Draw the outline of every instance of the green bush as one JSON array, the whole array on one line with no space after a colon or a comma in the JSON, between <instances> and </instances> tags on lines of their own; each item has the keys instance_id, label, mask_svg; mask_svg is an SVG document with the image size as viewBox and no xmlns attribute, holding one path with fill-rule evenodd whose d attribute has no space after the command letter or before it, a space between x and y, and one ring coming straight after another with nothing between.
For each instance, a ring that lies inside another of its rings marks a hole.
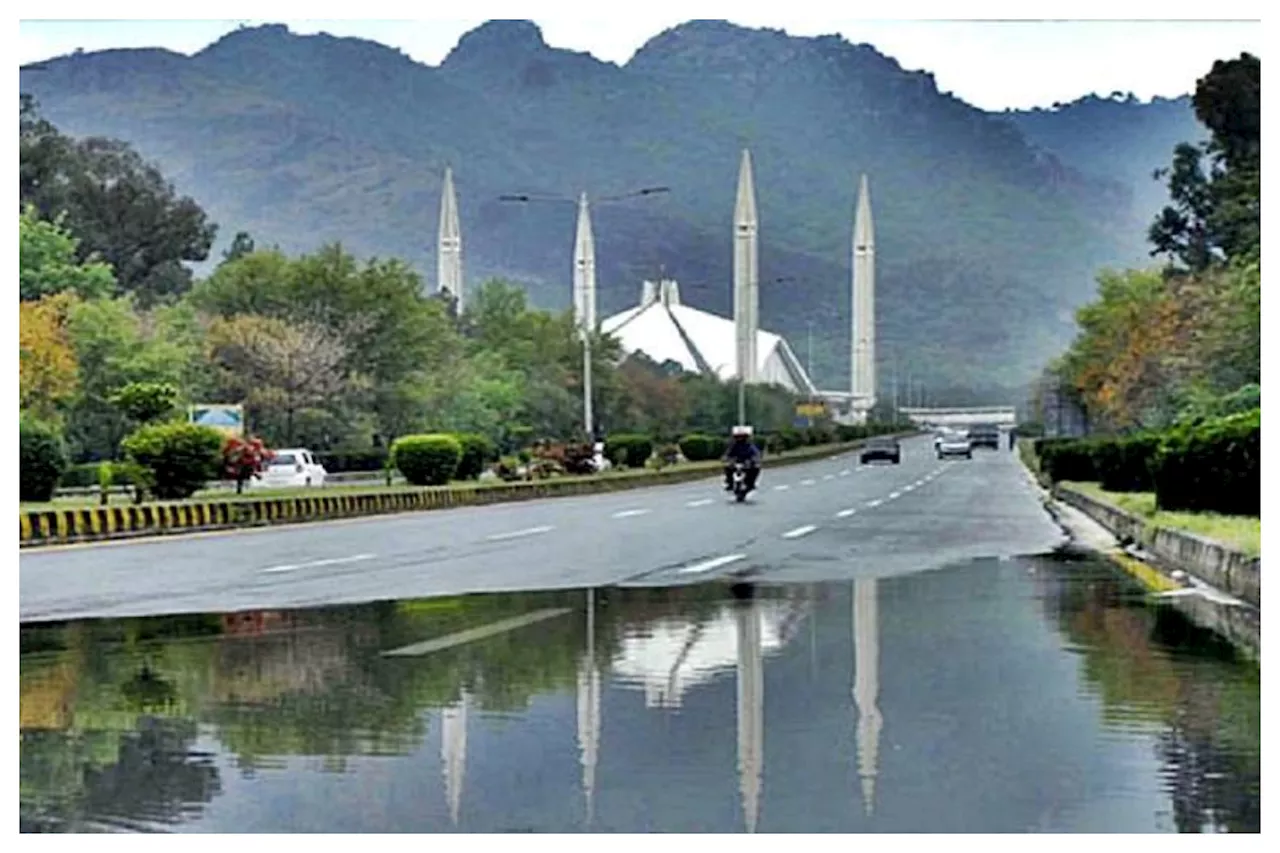
<instances>
[{"instance_id":1,"label":"green bush","mask_svg":"<svg viewBox=\"0 0 1280 853\"><path fill-rule=\"evenodd\" d=\"M1161 435L1157 433L1137 433L1132 435L1109 439L1098 440L1093 443L1094 469L1102 488L1115 492L1149 492L1154 488L1150 472L1150 466L1161 443Z\"/></svg>"},{"instance_id":2,"label":"green bush","mask_svg":"<svg viewBox=\"0 0 1280 853\"><path fill-rule=\"evenodd\" d=\"M457 479L473 479L478 477L483 471L487 463L495 461L499 458L498 449L494 442L482 434L470 433L458 433L454 435L463 450L454 475Z\"/></svg>"},{"instance_id":3,"label":"green bush","mask_svg":"<svg viewBox=\"0 0 1280 853\"><path fill-rule=\"evenodd\" d=\"M835 428L836 436L840 442L850 442L862 439L868 437L868 431L866 427L859 425L838 424Z\"/></svg>"},{"instance_id":4,"label":"green bush","mask_svg":"<svg viewBox=\"0 0 1280 853\"><path fill-rule=\"evenodd\" d=\"M1260 516L1260 408L1251 412L1238 414L1198 424L1176 427L1167 432L1153 460L1152 476L1158 509L1174 511L1212 512L1231 515Z\"/></svg>"},{"instance_id":5,"label":"green bush","mask_svg":"<svg viewBox=\"0 0 1280 853\"><path fill-rule=\"evenodd\" d=\"M643 468L653 452L654 442L650 437L638 434L617 434L609 436L605 444L605 456L615 465L624 465L630 468Z\"/></svg>"},{"instance_id":6,"label":"green bush","mask_svg":"<svg viewBox=\"0 0 1280 853\"><path fill-rule=\"evenodd\" d=\"M125 438L121 445L128 459L148 472L149 487L159 499L182 499L192 495L220 474L224 439L221 433L211 428L185 423L156 423L142 426Z\"/></svg>"},{"instance_id":7,"label":"green bush","mask_svg":"<svg viewBox=\"0 0 1280 853\"><path fill-rule=\"evenodd\" d=\"M725 439L698 433L692 433L682 437L679 442L681 453L691 462L715 460L721 458L725 451L727 443Z\"/></svg>"},{"instance_id":8,"label":"green bush","mask_svg":"<svg viewBox=\"0 0 1280 853\"><path fill-rule=\"evenodd\" d=\"M372 448L360 450L343 450L314 453L316 460L329 473L360 472L380 472L386 467L390 454L385 448Z\"/></svg>"},{"instance_id":9,"label":"green bush","mask_svg":"<svg viewBox=\"0 0 1280 853\"><path fill-rule=\"evenodd\" d=\"M784 428L777 433L781 444L782 450L786 451L795 450L805 445L805 437L797 430L793 428Z\"/></svg>"},{"instance_id":10,"label":"green bush","mask_svg":"<svg viewBox=\"0 0 1280 853\"><path fill-rule=\"evenodd\" d=\"M1095 462L1093 441L1081 438L1036 439L1035 446L1036 453L1040 461L1041 471L1054 482L1063 481L1093 482L1098 480Z\"/></svg>"},{"instance_id":11,"label":"green bush","mask_svg":"<svg viewBox=\"0 0 1280 853\"><path fill-rule=\"evenodd\" d=\"M446 484L456 475L463 453L463 446L456 437L446 434L406 435L396 440L391 449L393 463L411 484L421 486Z\"/></svg>"},{"instance_id":12,"label":"green bush","mask_svg":"<svg viewBox=\"0 0 1280 853\"><path fill-rule=\"evenodd\" d=\"M96 462L69 465L64 471L56 484L60 488L88 488L98 484L99 480L99 468L102 463Z\"/></svg>"},{"instance_id":13,"label":"green bush","mask_svg":"<svg viewBox=\"0 0 1280 853\"><path fill-rule=\"evenodd\" d=\"M52 425L28 418L20 418L20 500L42 502L51 500L60 478L68 467L68 457L61 433Z\"/></svg>"}]
</instances>

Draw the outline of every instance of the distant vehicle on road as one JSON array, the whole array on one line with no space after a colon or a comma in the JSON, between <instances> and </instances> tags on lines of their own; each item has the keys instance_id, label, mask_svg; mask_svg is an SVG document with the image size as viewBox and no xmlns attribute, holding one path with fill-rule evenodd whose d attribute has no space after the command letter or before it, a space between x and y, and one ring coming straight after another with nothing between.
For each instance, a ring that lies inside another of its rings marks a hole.
<instances>
[{"instance_id":1,"label":"distant vehicle on road","mask_svg":"<svg viewBox=\"0 0 1280 853\"><path fill-rule=\"evenodd\" d=\"M901 459L901 447L899 442L896 438L884 436L869 438L861 451L860 460L862 464L877 460L885 460L899 465Z\"/></svg>"},{"instance_id":2,"label":"distant vehicle on road","mask_svg":"<svg viewBox=\"0 0 1280 853\"><path fill-rule=\"evenodd\" d=\"M948 431L939 434L935 439L935 450L938 460L953 456L962 456L967 459L972 459L972 445L968 432L956 431Z\"/></svg>"},{"instance_id":3,"label":"distant vehicle on road","mask_svg":"<svg viewBox=\"0 0 1280 853\"><path fill-rule=\"evenodd\" d=\"M969 437L973 447L985 447L995 450L1000 449L1000 432L999 427L993 424L978 424L969 429Z\"/></svg>"},{"instance_id":4,"label":"distant vehicle on road","mask_svg":"<svg viewBox=\"0 0 1280 853\"><path fill-rule=\"evenodd\" d=\"M327 477L327 470L317 462L309 450L302 448L277 450L269 466L260 478L250 482L255 486L261 488L279 488L323 486Z\"/></svg>"}]
</instances>

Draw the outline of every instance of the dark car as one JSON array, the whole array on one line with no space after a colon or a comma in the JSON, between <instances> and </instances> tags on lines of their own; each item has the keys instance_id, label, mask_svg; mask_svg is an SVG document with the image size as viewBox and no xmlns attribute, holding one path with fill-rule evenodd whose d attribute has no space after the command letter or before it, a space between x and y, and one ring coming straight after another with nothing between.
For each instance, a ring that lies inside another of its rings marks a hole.
<instances>
[{"instance_id":1,"label":"dark car","mask_svg":"<svg viewBox=\"0 0 1280 853\"><path fill-rule=\"evenodd\" d=\"M996 425L988 424L980 424L969 428L969 436L973 447L985 447L995 450L1000 449L1000 430Z\"/></svg>"},{"instance_id":2,"label":"dark car","mask_svg":"<svg viewBox=\"0 0 1280 853\"><path fill-rule=\"evenodd\" d=\"M860 461L864 464L870 461L879 460L885 460L899 465L901 458L901 449L899 441L895 438L889 437L875 437L870 439L865 443L861 452Z\"/></svg>"}]
</instances>

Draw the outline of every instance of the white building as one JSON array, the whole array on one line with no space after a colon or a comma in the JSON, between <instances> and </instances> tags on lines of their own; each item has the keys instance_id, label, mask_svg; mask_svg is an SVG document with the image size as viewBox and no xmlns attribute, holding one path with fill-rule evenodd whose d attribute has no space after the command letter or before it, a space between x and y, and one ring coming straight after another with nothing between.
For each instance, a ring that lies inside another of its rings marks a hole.
<instances>
[{"instance_id":1,"label":"white building","mask_svg":"<svg viewBox=\"0 0 1280 853\"><path fill-rule=\"evenodd\" d=\"M642 352L658 364L671 360L687 371L716 377L726 382L738 376L736 329L734 321L684 304L680 300L678 283L672 279L659 282L644 281L640 305L603 319L601 331L618 339L627 355ZM816 388L786 341L775 333L759 330L756 334L757 380L759 384L777 384L799 394L816 394Z\"/></svg>"}]
</instances>

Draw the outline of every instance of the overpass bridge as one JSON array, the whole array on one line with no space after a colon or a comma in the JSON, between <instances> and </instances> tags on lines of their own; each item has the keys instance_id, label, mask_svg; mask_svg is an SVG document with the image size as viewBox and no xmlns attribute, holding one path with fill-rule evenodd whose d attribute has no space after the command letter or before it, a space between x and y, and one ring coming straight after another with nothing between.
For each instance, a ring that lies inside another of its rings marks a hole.
<instances>
[{"instance_id":1,"label":"overpass bridge","mask_svg":"<svg viewBox=\"0 0 1280 853\"><path fill-rule=\"evenodd\" d=\"M899 412L916 424L932 424L942 426L962 426L983 423L989 423L1001 426L1013 427L1017 423L1016 412L1014 406L989 406L987 407L958 407L948 408L934 407L926 408L922 407L900 408Z\"/></svg>"}]
</instances>

